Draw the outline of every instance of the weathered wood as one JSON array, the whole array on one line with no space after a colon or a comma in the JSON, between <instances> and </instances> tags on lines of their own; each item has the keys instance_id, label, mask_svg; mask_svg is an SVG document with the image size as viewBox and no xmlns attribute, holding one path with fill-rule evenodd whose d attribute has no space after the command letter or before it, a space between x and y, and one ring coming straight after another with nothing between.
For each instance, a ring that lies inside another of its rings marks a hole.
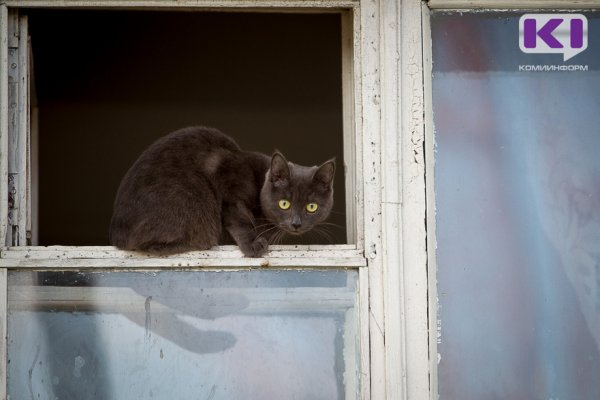
<instances>
[{"instance_id":1,"label":"weathered wood","mask_svg":"<svg viewBox=\"0 0 600 400\"><path fill-rule=\"evenodd\" d=\"M236 246L228 246L215 250L192 252L163 257L158 257L148 254L118 250L112 247L83 247L52 246L48 247L13 247L2 250L2 258L0 258L0 267L17 268L60 269L95 268L141 269L154 268L198 268L207 267L230 268L257 267L322 267L349 268L365 266L366 262L360 250L343 248L337 249L333 246L318 246L316 250L308 246L299 246L298 250L290 246L280 246L281 250L271 249L264 258L246 258Z\"/></svg>"},{"instance_id":2,"label":"weathered wood","mask_svg":"<svg viewBox=\"0 0 600 400\"><path fill-rule=\"evenodd\" d=\"M384 305L384 293L381 232L382 232L381 197L381 70L381 39L380 30L382 5L391 0L361 1L360 30L360 79L361 95L360 112L361 124L359 133L362 143L362 167L363 185L361 189L364 200L363 204L364 232L364 247L369 266L369 298L370 396L372 400L386 400L385 322Z\"/></svg>"},{"instance_id":3,"label":"weathered wood","mask_svg":"<svg viewBox=\"0 0 600 400\"><path fill-rule=\"evenodd\" d=\"M401 25L401 2L391 1L383 1L381 7L380 35L381 39L381 128L382 218L382 284L383 284L385 324L383 328L385 336L385 368L386 399L405 400L407 395L406 374L406 353L403 345L405 339L401 316L401 307L400 276L402 272L401 253L402 246L400 230L401 224L400 211L401 193L401 164L400 140L404 133L401 128L401 84L400 63L402 59L401 48L401 36L399 32Z\"/></svg>"},{"instance_id":4,"label":"weathered wood","mask_svg":"<svg viewBox=\"0 0 600 400\"><path fill-rule=\"evenodd\" d=\"M8 180L9 202L8 216L7 243L13 245L24 245L26 241L26 229L27 205L26 201L27 177L27 137L29 117L28 102L28 84L27 80L28 68L27 18L23 16L19 18L17 10L9 10L9 25L8 38L8 139Z\"/></svg>"},{"instance_id":5,"label":"weathered wood","mask_svg":"<svg viewBox=\"0 0 600 400\"><path fill-rule=\"evenodd\" d=\"M0 245L5 245L8 225L8 217L7 213L8 207L8 142L8 43L8 11L6 6L0 4Z\"/></svg>"},{"instance_id":6,"label":"weathered wood","mask_svg":"<svg viewBox=\"0 0 600 400\"><path fill-rule=\"evenodd\" d=\"M355 268L365 266L365 258L313 257L299 257L285 258L281 257L257 258L245 258L241 257L235 258L200 258L196 259L186 258L158 258L136 259L99 259L95 258L91 259L84 258L70 259L66 258L54 259L26 259L6 258L0 259L0 268L21 269L48 269L55 270L68 269L72 270L93 268L100 269L176 269L199 268L265 268L272 267L283 268L287 267L304 268L325 267L338 268Z\"/></svg>"},{"instance_id":7,"label":"weathered wood","mask_svg":"<svg viewBox=\"0 0 600 400\"><path fill-rule=\"evenodd\" d=\"M10 7L33 8L76 8L99 9L113 8L132 9L176 9L181 10L226 9L262 10L271 9L293 9L300 11L314 12L318 9L345 9L355 7L359 0L245 0L132 0L4 0L5 4Z\"/></svg>"},{"instance_id":8,"label":"weathered wood","mask_svg":"<svg viewBox=\"0 0 600 400\"><path fill-rule=\"evenodd\" d=\"M33 197L32 191L33 189L32 182L34 178L34 174L32 168L37 169L38 156L37 152L32 152L32 146L37 146L37 134L35 139L32 139L32 120L37 118L37 114L32 111L33 102L31 97L35 96L32 83L31 83L33 74L32 69L32 51L30 38L28 35L27 40L27 52L28 56L27 63L27 74L26 78L27 86L27 101L26 108L27 112L26 125L26 177L25 181L26 187L25 195L26 213L25 217L26 221L25 231L26 241L22 244L27 245L38 244L33 242L33 211L34 205L32 201ZM32 154L36 158L32 161ZM35 178L37 181L37 172ZM32 143L34 140L36 143Z\"/></svg>"},{"instance_id":9,"label":"weathered wood","mask_svg":"<svg viewBox=\"0 0 600 400\"><path fill-rule=\"evenodd\" d=\"M8 34L7 38L8 42L8 48L18 48L19 35L18 14L17 10L8 10Z\"/></svg>"},{"instance_id":10,"label":"weathered wood","mask_svg":"<svg viewBox=\"0 0 600 400\"><path fill-rule=\"evenodd\" d=\"M403 1L401 8L401 60L400 64L401 78L401 139L400 143L402 180L401 229L400 277L397 290L401 292L400 304L401 328L403 337L404 365L403 375L406 375L406 398L411 399L436 399L438 394L430 392L429 381L428 323L427 238L425 183L426 174L424 144L424 113L422 7L420 3L415 1ZM396 313L393 304L388 313Z\"/></svg>"},{"instance_id":11,"label":"weathered wood","mask_svg":"<svg viewBox=\"0 0 600 400\"><path fill-rule=\"evenodd\" d=\"M346 225L347 239L348 243L356 243L356 211L358 206L355 195L357 178L356 169L355 167L357 158L356 149L354 145L356 136L356 129L355 98L354 94L355 86L354 64L355 60L354 55L354 33L353 12L347 11L342 14L341 28L342 52L342 91L343 113L343 131L344 161L343 165L345 180Z\"/></svg>"},{"instance_id":12,"label":"weathered wood","mask_svg":"<svg viewBox=\"0 0 600 400\"><path fill-rule=\"evenodd\" d=\"M113 258L136 259L159 258L151 254L131 251L120 250L112 246L30 246L26 247L10 247L2 249L2 258L20 258L33 259L56 258ZM270 247L266 257L320 257L326 255L330 257L362 257L362 252L351 245L279 245ZM203 251L193 251L163 258L182 258L186 259L207 258L218 258L222 257L229 258L244 257L237 246L218 246L209 250Z\"/></svg>"},{"instance_id":13,"label":"weathered wood","mask_svg":"<svg viewBox=\"0 0 600 400\"><path fill-rule=\"evenodd\" d=\"M429 9L423 5L423 62L425 118L425 155L426 163L427 233L427 249L429 306L428 310L429 320L429 360L430 388L431 398L438 393L438 367L437 332L438 306L437 294L436 223L435 212L436 208L434 183L435 179L435 145L433 119L432 76L432 47Z\"/></svg>"},{"instance_id":14,"label":"weathered wood","mask_svg":"<svg viewBox=\"0 0 600 400\"><path fill-rule=\"evenodd\" d=\"M7 213L8 207L8 195L7 191L8 185L7 179L8 169L8 157L7 153L8 145L8 31L8 10L6 6L0 4L0 244L5 244L7 227L8 227ZM0 400L7 400L7 288L7 270L0 268Z\"/></svg>"},{"instance_id":15,"label":"weathered wood","mask_svg":"<svg viewBox=\"0 0 600 400\"><path fill-rule=\"evenodd\" d=\"M17 169L19 164L17 146L18 148L18 126L19 118L18 105L19 71L18 48L18 40L15 40L18 30L18 15L16 9L9 10L8 39L8 61L7 65L8 73L8 146L6 150L7 161L8 187L8 224L6 234L6 245L17 245L17 232L15 231L18 218L17 214L19 206Z\"/></svg>"},{"instance_id":16,"label":"weathered wood","mask_svg":"<svg viewBox=\"0 0 600 400\"><path fill-rule=\"evenodd\" d=\"M28 147L29 105L29 87L28 80L29 62L28 33L28 21L26 16L19 16L18 68L17 119L17 182L17 187L16 200L18 204L15 217L18 228L17 235L17 244L22 246L27 244L26 238L27 234L27 186L28 177L27 173L28 155Z\"/></svg>"}]
</instances>

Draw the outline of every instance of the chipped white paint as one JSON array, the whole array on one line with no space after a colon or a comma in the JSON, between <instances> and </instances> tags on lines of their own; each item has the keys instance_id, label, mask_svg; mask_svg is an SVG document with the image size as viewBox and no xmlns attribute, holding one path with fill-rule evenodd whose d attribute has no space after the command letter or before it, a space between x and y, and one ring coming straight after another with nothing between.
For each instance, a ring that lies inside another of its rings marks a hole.
<instances>
[{"instance_id":1,"label":"chipped white paint","mask_svg":"<svg viewBox=\"0 0 600 400\"><path fill-rule=\"evenodd\" d=\"M360 107L357 111L361 118L362 123L360 129L363 154L362 160L364 208L364 246L366 254L370 254L368 271L369 291L369 307L370 383L371 387L370 396L373 400L386 399L385 329L382 250L381 241L381 140L381 59L381 38L380 33L381 3L393 0L380 0L378 1L362 1L360 19Z\"/></svg>"},{"instance_id":2,"label":"chipped white paint","mask_svg":"<svg viewBox=\"0 0 600 400\"><path fill-rule=\"evenodd\" d=\"M438 319L437 274L436 252L437 246L436 242L435 199L434 183L435 179L435 161L434 152L435 146L434 137L432 93L432 47L429 9L423 5L423 56L425 99L425 152L427 177L426 182L427 212L427 225L428 229L427 236L429 308L429 324L431 328L429 334L429 351L430 361L429 366L431 399L437 399L438 387L438 379L437 370L440 358L437 348L441 334L441 323Z\"/></svg>"},{"instance_id":3,"label":"chipped white paint","mask_svg":"<svg viewBox=\"0 0 600 400\"><path fill-rule=\"evenodd\" d=\"M407 395L406 373L406 354L403 347L405 337L402 322L400 283L401 264L401 218L400 211L402 194L401 187L401 161L402 155L400 150L401 134L401 103L401 80L400 65L402 60L401 49L401 16L402 2L390 1L382 1L380 7L380 20L379 25L381 41L380 49L381 77L381 121L382 227L382 271L384 315L385 319L384 331L385 337L385 385L387 399L405 400Z\"/></svg>"},{"instance_id":4,"label":"chipped white paint","mask_svg":"<svg viewBox=\"0 0 600 400\"><path fill-rule=\"evenodd\" d=\"M8 222L7 218L8 202L8 195L7 191L8 185L8 156L7 152L8 148L8 55L8 11L6 6L0 4L0 244L4 245L6 242L6 237Z\"/></svg>"},{"instance_id":5,"label":"chipped white paint","mask_svg":"<svg viewBox=\"0 0 600 400\"><path fill-rule=\"evenodd\" d=\"M7 185L7 178L8 158L6 152L8 145L8 40L8 11L6 6L0 4L0 243L4 244L6 237L8 200ZM7 326L7 270L0 267L0 400L5 400L7 397Z\"/></svg>"},{"instance_id":6,"label":"chipped white paint","mask_svg":"<svg viewBox=\"0 0 600 400\"><path fill-rule=\"evenodd\" d=\"M39 259L50 258L54 259L67 258L119 258L138 259L157 258L168 259L173 258L194 259L201 258L205 259L222 257L229 258L244 257L238 247L233 246L217 246L207 251L194 251L171 256L157 257L147 253L120 250L112 246L42 246L10 247L1 249L3 259L12 258ZM326 253L333 257L360 257L362 253L352 245L278 245L269 247L268 257L311 257L316 258L321 257Z\"/></svg>"},{"instance_id":7,"label":"chipped white paint","mask_svg":"<svg viewBox=\"0 0 600 400\"><path fill-rule=\"evenodd\" d=\"M426 208L425 186L424 119L423 60L422 31L422 12L421 3L414 1L406 1L402 3L400 36L402 40L400 69L401 73L401 124L402 182L401 235L402 251L400 259L401 268L399 289L402 293L400 308L402 314L403 348L405 355L406 395L408 399L425 399L435 396L430 392L429 381L428 324L428 300Z\"/></svg>"},{"instance_id":8,"label":"chipped white paint","mask_svg":"<svg viewBox=\"0 0 600 400\"><path fill-rule=\"evenodd\" d=\"M344 138L343 142L344 156L345 197L346 201L346 223L347 239L348 243L357 243L357 236L356 211L360 206L358 198L355 194L360 181L357 173L356 162L357 157L355 144L356 130L355 95L355 84L354 69L355 56L353 15L352 11L346 11L341 15L342 67L342 95L343 117L343 128Z\"/></svg>"},{"instance_id":9,"label":"chipped white paint","mask_svg":"<svg viewBox=\"0 0 600 400\"><path fill-rule=\"evenodd\" d=\"M365 227L365 248L369 256L371 323L371 366L372 398L391 399L423 399L432 397L429 386L428 320L425 185L423 61L421 21L422 11L420 2L378 0L367 10L362 2L363 28L372 32L363 32L363 89L363 127L365 194L365 222L373 227L372 231Z\"/></svg>"},{"instance_id":10,"label":"chipped white paint","mask_svg":"<svg viewBox=\"0 0 600 400\"><path fill-rule=\"evenodd\" d=\"M18 15L18 11L14 9L9 9L8 78L9 93L8 98L9 112L8 141L8 176L11 208L9 213L6 244L21 245L26 244L27 220L27 152L29 113L28 102L28 58L29 54L27 17Z\"/></svg>"},{"instance_id":11,"label":"chipped white paint","mask_svg":"<svg viewBox=\"0 0 600 400\"><path fill-rule=\"evenodd\" d=\"M167 9L197 10L202 9L241 9L246 10L275 8L305 10L310 11L316 9L340 9L351 8L357 5L359 1L345 0L233 0L4 0L5 4L10 7L33 8L86 8L93 9L106 8Z\"/></svg>"},{"instance_id":12,"label":"chipped white paint","mask_svg":"<svg viewBox=\"0 0 600 400\"><path fill-rule=\"evenodd\" d=\"M144 269L153 268L172 268L176 269L187 268L257 268L273 267L320 268L348 268L366 266L366 261L359 250L344 249L336 250L334 245L324 249L311 249L309 245L293 251L293 246L279 246L287 250L270 250L264 258L246 258L236 246L227 246L222 249L192 252L170 256L158 257L147 254L118 250L112 247L83 247L51 246L49 247L16 247L3 250L0 260L0 268L67 269L99 268L103 269L118 268Z\"/></svg>"}]
</instances>

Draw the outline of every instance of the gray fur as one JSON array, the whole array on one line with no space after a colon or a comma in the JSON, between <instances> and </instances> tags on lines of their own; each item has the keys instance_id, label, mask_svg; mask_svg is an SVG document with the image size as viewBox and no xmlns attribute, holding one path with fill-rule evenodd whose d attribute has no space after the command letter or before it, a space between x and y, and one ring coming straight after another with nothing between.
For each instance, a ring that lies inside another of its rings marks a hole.
<instances>
[{"instance_id":1,"label":"gray fur","mask_svg":"<svg viewBox=\"0 0 600 400\"><path fill-rule=\"evenodd\" d=\"M110 243L122 249L142 251L157 254L171 254L194 250L204 250L233 240L247 257L260 257L267 251L268 244L284 233L297 234L305 233L326 219L333 205L333 181L335 162L331 159L318 167L305 167L288 162L279 151L270 157L264 154L244 151L228 136L214 128L190 127L172 133L160 139L143 152L123 178L117 193L110 228ZM278 204L281 199L290 200L291 208L282 211ZM315 213L307 212L306 205L312 202L319 204Z\"/></svg>"}]
</instances>

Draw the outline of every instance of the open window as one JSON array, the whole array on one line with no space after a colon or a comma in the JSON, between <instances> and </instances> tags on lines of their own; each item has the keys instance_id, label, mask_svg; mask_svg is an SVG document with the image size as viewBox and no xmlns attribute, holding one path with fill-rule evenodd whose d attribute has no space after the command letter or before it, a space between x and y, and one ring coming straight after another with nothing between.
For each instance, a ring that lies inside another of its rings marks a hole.
<instances>
[{"instance_id":1,"label":"open window","mask_svg":"<svg viewBox=\"0 0 600 400\"><path fill-rule=\"evenodd\" d=\"M333 5L312 10L273 8L264 2L265 12L218 8L155 10L124 9L116 2L107 10L0 7L0 103L2 244L0 275L1 309L0 334L0 374L0 398L32 395L64 398L113 398L184 397L191 392L209 398L358 398L369 390L368 371L367 276L363 227L362 143L355 113L356 15L354 4ZM264 259L245 259L234 245L160 258L107 247L107 233L115 192L123 175L142 150L163 134L188 125L213 125L233 136L242 148L269 153L278 148L292 161L312 165L335 156L338 163L332 221L339 227L326 235L272 247Z\"/></svg>"},{"instance_id":2,"label":"open window","mask_svg":"<svg viewBox=\"0 0 600 400\"><path fill-rule=\"evenodd\" d=\"M166 12L125 10L28 10L27 14L35 71L35 81L39 119L39 245L107 245L112 206L119 182L142 151L158 138L182 127L196 125L214 126L232 136L243 149L271 154L277 148L290 160L305 165L315 165L335 156L339 165L334 187L335 203L328 231L295 240L294 244L354 244L354 233L347 242L346 219L354 221L354 216L346 215L342 80L342 13L264 13ZM69 51L63 54L65 36L70 38Z\"/></svg>"},{"instance_id":3,"label":"open window","mask_svg":"<svg viewBox=\"0 0 600 400\"><path fill-rule=\"evenodd\" d=\"M255 398L299 398L422 399L432 395L430 373L435 367L429 356L428 270L424 140L423 25L428 13L421 1L376 0L97 0L2 0L0 8L0 244L0 398L72 393L75 398L84 388L99 388L98 397L123 388L122 374L131 373L135 384L128 396L162 394L148 378L187 387L190 381L206 399L245 397L256 381ZM277 146L297 162L314 163L335 154L338 159L336 224L343 226L331 240L274 246L264 259L243 258L234 246L161 258L116 250L106 245L106 227L118 180L140 151L157 137L182 126L201 123L215 125L235 137L244 147L270 152ZM173 356L191 368L176 377L159 374L163 361L174 367ZM209 371L208 364L227 370L248 365L245 371L230 375ZM265 393L263 367L268 369L273 392ZM278 356L258 357L247 344ZM119 366L123 353L140 362ZM210 53L218 69L201 59ZM48 345L62 338L62 345L54 351ZM98 380L86 385L91 369ZM284 385L291 388L285 397L278 390Z\"/></svg>"}]
</instances>

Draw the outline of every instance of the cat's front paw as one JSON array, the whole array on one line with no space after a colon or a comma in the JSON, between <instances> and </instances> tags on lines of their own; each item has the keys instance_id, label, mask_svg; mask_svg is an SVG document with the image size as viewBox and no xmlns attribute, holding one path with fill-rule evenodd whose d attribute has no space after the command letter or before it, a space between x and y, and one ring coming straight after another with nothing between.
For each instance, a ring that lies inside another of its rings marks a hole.
<instances>
[{"instance_id":1,"label":"cat's front paw","mask_svg":"<svg viewBox=\"0 0 600 400\"><path fill-rule=\"evenodd\" d=\"M250 257L257 258L262 256L267 252L268 248L268 241L263 237L259 237L254 240L248 252L244 252L245 256Z\"/></svg>"}]
</instances>

